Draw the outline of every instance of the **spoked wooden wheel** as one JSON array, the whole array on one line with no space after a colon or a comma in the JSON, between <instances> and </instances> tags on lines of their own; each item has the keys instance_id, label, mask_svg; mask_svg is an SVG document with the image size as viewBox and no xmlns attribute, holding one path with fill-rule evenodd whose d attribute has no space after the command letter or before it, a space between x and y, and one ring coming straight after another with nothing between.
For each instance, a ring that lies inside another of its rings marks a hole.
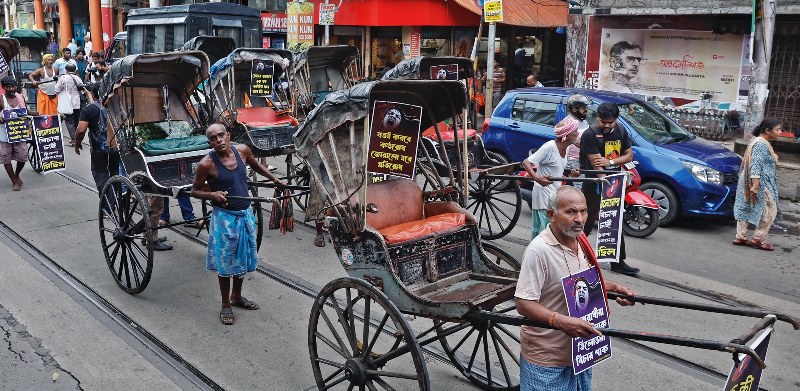
<instances>
[{"instance_id":1,"label":"spoked wooden wheel","mask_svg":"<svg viewBox=\"0 0 800 391\"><path fill-rule=\"evenodd\" d=\"M488 320L478 319L471 319L458 323L435 321L436 330L443 348L454 366L470 381L485 390L519 390L520 386L519 377L520 366L519 357L520 348L519 327L500 324ZM507 313L515 310L514 302L508 301L506 306L500 305L494 309L498 312Z\"/></svg>"},{"instance_id":2,"label":"spoked wooden wheel","mask_svg":"<svg viewBox=\"0 0 800 391\"><path fill-rule=\"evenodd\" d=\"M521 265L519 261L505 251L494 245L488 242L482 242L484 253L488 258L488 261L495 266L509 272L519 272L521 268Z\"/></svg>"},{"instance_id":3,"label":"spoked wooden wheel","mask_svg":"<svg viewBox=\"0 0 800 391\"><path fill-rule=\"evenodd\" d=\"M287 178L288 184L308 187L310 186L311 174L306 164L298 158L294 157L294 154L290 154L286 156L287 170ZM304 194L293 197L295 204L305 213L307 209L309 193Z\"/></svg>"},{"instance_id":4,"label":"spoked wooden wheel","mask_svg":"<svg viewBox=\"0 0 800 391\"><path fill-rule=\"evenodd\" d=\"M477 179L469 181L469 197L466 208L478 219L481 236L487 239L496 239L507 235L513 228L518 220L521 209L521 194L518 181L509 181L485 179ZM508 187L506 190L501 187Z\"/></svg>"},{"instance_id":5,"label":"spoked wooden wheel","mask_svg":"<svg viewBox=\"0 0 800 391\"><path fill-rule=\"evenodd\" d=\"M429 391L430 387L426 365L418 341L405 319L394 304L381 292L363 280L351 278L341 278L328 283L317 296L311 314L308 332L308 343L312 367L317 386L321 390L335 389L348 390L418 390Z\"/></svg>"},{"instance_id":6,"label":"spoked wooden wheel","mask_svg":"<svg viewBox=\"0 0 800 391\"><path fill-rule=\"evenodd\" d=\"M261 203L253 202L252 205L253 212L256 220L256 239L257 249L260 249L264 231L264 212ZM206 230L208 233L212 208L210 201L203 199L201 202L202 215L206 217L206 219L202 221ZM258 188L253 186L249 186L250 195L254 197L258 197Z\"/></svg>"},{"instance_id":7,"label":"spoked wooden wheel","mask_svg":"<svg viewBox=\"0 0 800 391\"><path fill-rule=\"evenodd\" d=\"M40 173L42 172L42 168L38 153L37 153L35 141L28 141L28 160L30 163L31 167L35 172Z\"/></svg>"},{"instance_id":8,"label":"spoked wooden wheel","mask_svg":"<svg viewBox=\"0 0 800 391\"><path fill-rule=\"evenodd\" d=\"M108 180L100 193L99 222L100 237L103 250L111 274L120 288L130 294L137 294L143 292L150 280L153 266L153 253L151 237L152 227L148 216L149 204L143 195L127 177L115 176Z\"/></svg>"}]
</instances>

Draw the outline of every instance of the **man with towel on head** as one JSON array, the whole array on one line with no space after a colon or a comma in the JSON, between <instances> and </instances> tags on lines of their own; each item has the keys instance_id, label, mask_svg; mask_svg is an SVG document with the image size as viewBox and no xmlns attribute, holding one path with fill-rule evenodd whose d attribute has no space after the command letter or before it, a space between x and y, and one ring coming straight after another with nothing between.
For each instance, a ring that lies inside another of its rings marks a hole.
<instances>
[{"instance_id":1,"label":"man with towel on head","mask_svg":"<svg viewBox=\"0 0 800 391\"><path fill-rule=\"evenodd\" d=\"M226 325L232 325L235 320L231 306L252 310L257 310L259 306L241 295L244 277L246 273L255 271L258 264L258 258L256 244L256 221L249 201L227 197L249 197L246 164L258 173L268 178L279 186L284 184L254 157L249 147L242 144L230 145L230 135L222 124L213 124L207 128L206 135L213 150L200 161L192 187L191 195L196 198L210 200L213 207L210 223L206 269L217 272L222 299L221 322ZM230 281L233 277L233 289L231 292Z\"/></svg>"}]
</instances>

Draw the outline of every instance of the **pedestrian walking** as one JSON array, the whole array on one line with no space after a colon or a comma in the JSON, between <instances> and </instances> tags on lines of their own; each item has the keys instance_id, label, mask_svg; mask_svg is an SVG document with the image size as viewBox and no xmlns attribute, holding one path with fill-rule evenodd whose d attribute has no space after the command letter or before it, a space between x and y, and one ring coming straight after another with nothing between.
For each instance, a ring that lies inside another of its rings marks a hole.
<instances>
[{"instance_id":1,"label":"pedestrian walking","mask_svg":"<svg viewBox=\"0 0 800 391\"><path fill-rule=\"evenodd\" d=\"M75 147L76 131L79 119L81 108L81 95L84 89L84 85L81 79L75 74L76 70L75 64L67 64L65 68L66 74L60 77L56 83L55 90L59 97L58 110L59 114L64 115L66 125L70 138L69 147Z\"/></svg>"},{"instance_id":2,"label":"pedestrian walking","mask_svg":"<svg viewBox=\"0 0 800 391\"><path fill-rule=\"evenodd\" d=\"M522 325L520 333L520 391L549 391L553 390L568 391L591 391L592 368L588 369L577 375L573 372L571 356L572 337L586 338L601 334L586 320L569 316L566 298L562 286L562 279L590 268L595 268L605 292L615 292L630 296L635 295L632 290L613 281L603 280L594 252L582 229L587 220L587 203L581 191L571 186L562 186L550 195L547 212L551 220L546 229L530 242L525 251L515 293L517 310L520 315L537 322L550 325L554 330ZM616 299L620 305L634 305L626 299Z\"/></svg>"},{"instance_id":3,"label":"pedestrian walking","mask_svg":"<svg viewBox=\"0 0 800 391\"><path fill-rule=\"evenodd\" d=\"M17 84L14 76L6 76L0 82L5 92L2 97L2 107L3 115L0 115L0 164L3 164L6 171L12 182L12 191L20 191L24 182L20 178L20 174L27 161L27 153L28 143L24 142L11 143L2 141L8 139L4 122L7 112L10 114L12 109L26 109L26 105L23 95L17 92ZM17 161L16 170L12 165L12 161Z\"/></svg>"},{"instance_id":4,"label":"pedestrian walking","mask_svg":"<svg viewBox=\"0 0 800 391\"><path fill-rule=\"evenodd\" d=\"M55 80L58 73L54 66L54 56L51 54L45 54L42 58L42 67L29 74L29 79L34 87L38 87L37 96L37 111L39 115L53 115L58 114L58 99L55 90Z\"/></svg>"},{"instance_id":5,"label":"pedestrian walking","mask_svg":"<svg viewBox=\"0 0 800 391\"><path fill-rule=\"evenodd\" d=\"M231 306L252 310L259 309L259 305L242 296L242 286L246 273L255 271L258 264L258 257L256 245L256 221L249 201L227 197L234 196L242 197L248 196L247 175L246 165L256 172L268 178L279 186L284 184L255 158L249 147L243 144L230 145L230 134L222 124L212 124L206 131L206 135L213 150L199 162L191 193L193 197L210 200L213 207L210 221L206 270L217 272L221 298L220 321L226 325L234 325L235 319ZM231 278L233 282L231 291Z\"/></svg>"},{"instance_id":6,"label":"pedestrian walking","mask_svg":"<svg viewBox=\"0 0 800 391\"><path fill-rule=\"evenodd\" d=\"M617 105L609 102L604 102L597 107L597 123L589 127L581 136L579 156L581 170L608 170L619 171L620 166L633 160L633 153L631 141L626 130L620 126L617 120L619 116L619 109ZM594 226L600 209L600 187L598 183L584 183L581 189L585 197L588 207L588 218L583 231L588 235ZM614 262L610 265L612 271L628 275L636 275L640 269L629 266L626 262L626 248L624 235L621 235L620 254L619 262ZM598 177L603 175L595 174L587 174L586 177Z\"/></svg>"},{"instance_id":7,"label":"pedestrian walking","mask_svg":"<svg viewBox=\"0 0 800 391\"><path fill-rule=\"evenodd\" d=\"M81 81L85 80L86 76L86 72L90 64L90 63L86 57L86 53L83 48L79 48L76 52L75 58L76 68L77 66L76 73L80 78Z\"/></svg>"},{"instance_id":8,"label":"pedestrian walking","mask_svg":"<svg viewBox=\"0 0 800 391\"><path fill-rule=\"evenodd\" d=\"M492 92L493 100L492 105L493 103L492 111L499 103L503 96L503 87L506 81L506 74L505 70L500 65L498 61L494 61L493 84Z\"/></svg>"},{"instance_id":9,"label":"pedestrian walking","mask_svg":"<svg viewBox=\"0 0 800 391\"><path fill-rule=\"evenodd\" d=\"M69 64L75 65L77 66L75 61L72 57L72 50L68 48L62 48L62 57L54 61L53 66L59 74L57 75L62 75L66 74L66 66Z\"/></svg>"},{"instance_id":10,"label":"pedestrian walking","mask_svg":"<svg viewBox=\"0 0 800 391\"><path fill-rule=\"evenodd\" d=\"M575 119L568 116L554 127L556 139L547 142L529 157L522 162L523 167L535 182L531 190L532 228L531 240L540 234L550 222L547 212L547 204L549 196L561 186L561 181L551 181L550 177L563 177L567 164L567 147L578 142L578 130L579 122ZM574 169L569 173L576 178L580 173Z\"/></svg>"},{"instance_id":11,"label":"pedestrian walking","mask_svg":"<svg viewBox=\"0 0 800 391\"><path fill-rule=\"evenodd\" d=\"M778 207L777 172L778 157L770 142L780 135L782 131L782 125L776 118L770 118L762 121L751 133L755 136L750 142L743 156L739 176L734 207L734 216L737 221L737 231L733 245L744 245L767 251L774 251L774 246L766 242L767 235L772 224L780 214ZM748 240L748 227L750 223L756 226L751 240Z\"/></svg>"},{"instance_id":12,"label":"pedestrian walking","mask_svg":"<svg viewBox=\"0 0 800 391\"><path fill-rule=\"evenodd\" d=\"M514 53L514 87L519 88L524 86L525 70L525 61L526 51L524 47L524 42L518 42L517 47Z\"/></svg>"}]
</instances>

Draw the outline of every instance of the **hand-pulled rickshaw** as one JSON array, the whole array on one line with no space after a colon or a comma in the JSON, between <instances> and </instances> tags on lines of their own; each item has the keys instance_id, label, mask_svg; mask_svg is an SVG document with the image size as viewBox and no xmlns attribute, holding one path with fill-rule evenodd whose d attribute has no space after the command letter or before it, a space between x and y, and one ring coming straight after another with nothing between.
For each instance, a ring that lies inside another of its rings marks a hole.
<instances>
[{"instance_id":1,"label":"hand-pulled rickshaw","mask_svg":"<svg viewBox=\"0 0 800 391\"><path fill-rule=\"evenodd\" d=\"M346 45L334 45L332 46L312 46L299 53L295 57L295 65L292 80L293 109L296 118L302 121L311 110L324 100L327 95L336 91L346 90L361 80L361 68L359 51L356 46ZM287 179L294 185L302 187L311 187L310 174L304 163L295 159L291 155L287 157ZM295 199L297 205L301 210L306 211L306 207L309 202L309 194L302 194ZM311 219L317 216L306 216Z\"/></svg>"},{"instance_id":2,"label":"hand-pulled rickshaw","mask_svg":"<svg viewBox=\"0 0 800 391\"><path fill-rule=\"evenodd\" d=\"M549 328L516 315L513 297L518 276L512 256L486 247L473 215L454 201L441 201L441 197L458 190L447 184L425 193L404 167L400 168L406 177L393 177L377 182L371 172L377 167L375 158L403 162L421 170L428 164L409 148L424 141L392 136L399 122L409 121L411 130L426 129L447 119L459 124L467 103L463 85L455 81L379 81L359 84L346 91L333 92L310 113L294 137L298 155L307 162L312 176L320 185L337 258L349 276L331 281L320 291L312 307L308 329L308 344L314 378L319 389L431 390L422 347L438 341L453 365L475 384L487 390L519 390L519 325ZM598 328L604 335L729 352L747 354L763 365L761 358L743 342L775 320L766 310L698 304L638 296L626 298L639 302L713 312L765 318L743 336L728 343L608 328ZM391 140L393 144L407 143L395 156L383 154L381 140ZM406 315L431 319L434 324L420 325L423 320L409 321ZM796 319L777 313L777 319L800 326ZM441 155L444 164L452 168L446 154ZM460 172L459 159L450 171ZM441 142L442 132L436 130L437 141Z\"/></svg>"},{"instance_id":3,"label":"hand-pulled rickshaw","mask_svg":"<svg viewBox=\"0 0 800 391\"><path fill-rule=\"evenodd\" d=\"M466 200L462 205L477 217L482 236L486 239L495 239L505 236L512 230L519 218L521 209L521 193L519 183L513 180L487 179L484 174L508 175L515 171L517 165L510 165L505 157L499 154L485 149L480 135L475 128L476 124L475 113L471 105L467 105L466 122L449 123L442 122L428 128L423 133L423 143L425 154L420 157L428 162L427 166L441 177L448 177L448 168L443 162L442 155L447 155L450 162L461 161L461 156L467 156L466 170L463 174L469 177ZM475 91L475 73L472 61L462 57L418 57L400 62L383 76L382 80L459 80L466 84L467 92ZM438 126L443 138L439 144L434 126Z\"/></svg>"},{"instance_id":4,"label":"hand-pulled rickshaw","mask_svg":"<svg viewBox=\"0 0 800 391\"><path fill-rule=\"evenodd\" d=\"M288 83L292 70L292 56L289 51L277 49L239 48L215 63L211 68L211 75L204 88L208 89L214 103L214 118L228 125L232 141L248 145L257 158L289 154L294 150L291 138L298 125L297 120L292 116Z\"/></svg>"},{"instance_id":5,"label":"hand-pulled rickshaw","mask_svg":"<svg viewBox=\"0 0 800 391\"><path fill-rule=\"evenodd\" d=\"M190 190L198 162L211 150L204 133L212 117L213 102L204 90L197 87L209 76L209 64L206 55L199 51L178 51L167 53L130 55L113 64L101 82L99 95L108 113L108 123L114 131L113 137L118 145L125 174L112 177L100 191L99 226L101 241L108 266L117 284L128 293L134 294L142 292L149 282L153 267L153 242L149 239L154 228L148 216L150 208L145 195L175 197ZM263 222L262 213L256 213L260 239ZM205 220L206 216L191 221Z\"/></svg>"}]
</instances>

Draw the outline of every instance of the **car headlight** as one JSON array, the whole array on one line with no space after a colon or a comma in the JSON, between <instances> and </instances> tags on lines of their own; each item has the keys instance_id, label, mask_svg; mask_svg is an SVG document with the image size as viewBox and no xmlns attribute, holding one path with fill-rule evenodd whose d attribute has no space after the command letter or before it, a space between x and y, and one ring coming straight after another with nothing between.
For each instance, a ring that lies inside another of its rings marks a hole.
<instances>
[{"instance_id":1,"label":"car headlight","mask_svg":"<svg viewBox=\"0 0 800 391\"><path fill-rule=\"evenodd\" d=\"M720 171L713 169L709 167L693 163L687 162L682 162L688 171L689 170L696 179L702 182L710 183L720 185L722 184L722 175Z\"/></svg>"}]
</instances>

